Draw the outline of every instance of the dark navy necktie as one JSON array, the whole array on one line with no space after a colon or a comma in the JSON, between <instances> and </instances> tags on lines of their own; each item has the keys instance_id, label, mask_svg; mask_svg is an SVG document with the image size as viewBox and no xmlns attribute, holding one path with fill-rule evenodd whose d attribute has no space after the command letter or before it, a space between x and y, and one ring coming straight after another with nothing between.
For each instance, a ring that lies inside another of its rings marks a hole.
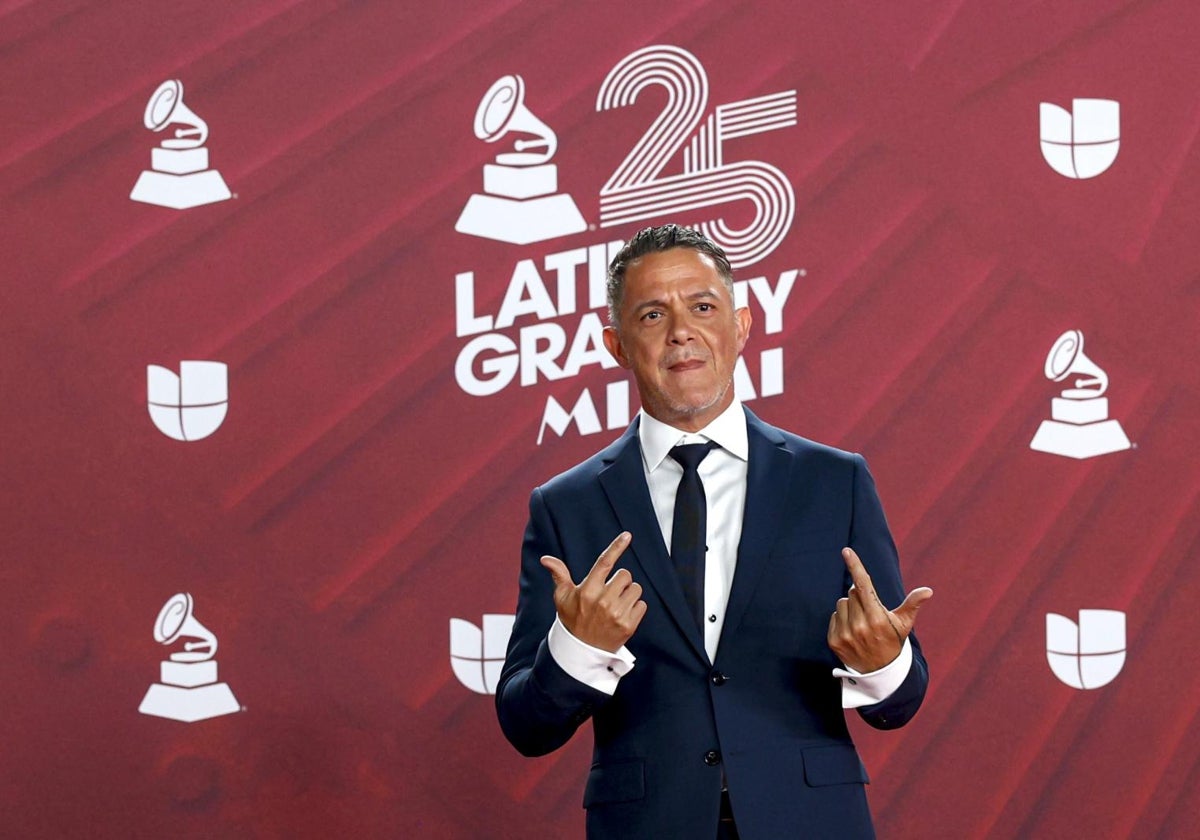
<instances>
[{"instance_id":1,"label":"dark navy necktie","mask_svg":"<svg viewBox=\"0 0 1200 840\"><path fill-rule=\"evenodd\" d=\"M690 610L698 625L703 628L704 587L705 579L705 558L707 547L707 523L706 498L702 481L698 473L698 466L717 444L711 442L702 444L687 444L675 446L668 454L683 467L683 474L678 485L675 502L671 544L671 555Z\"/></svg>"}]
</instances>

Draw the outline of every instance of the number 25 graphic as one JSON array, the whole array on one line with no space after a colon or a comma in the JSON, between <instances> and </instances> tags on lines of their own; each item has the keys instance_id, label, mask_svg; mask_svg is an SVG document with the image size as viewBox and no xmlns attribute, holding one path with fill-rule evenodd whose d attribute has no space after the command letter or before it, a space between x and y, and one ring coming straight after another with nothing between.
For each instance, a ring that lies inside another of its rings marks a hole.
<instances>
[{"instance_id":1,"label":"number 25 graphic","mask_svg":"<svg viewBox=\"0 0 1200 840\"><path fill-rule=\"evenodd\" d=\"M708 79L703 67L693 54L675 46L657 45L637 50L615 65L602 84L597 99L598 112L631 105L646 86L660 85L669 92L666 106L600 191L600 223L603 228L629 222L666 217L707 207L717 207L739 201L753 202L755 219L744 229L732 229L721 217L701 222L698 229L724 248L734 268L748 266L768 256L782 241L794 219L795 197L790 183L776 167L757 161L723 162L723 143L727 140L795 125L798 119L795 89L721 105L700 125L708 100ZM684 153L682 174L660 176L661 170L699 125Z\"/></svg>"}]
</instances>

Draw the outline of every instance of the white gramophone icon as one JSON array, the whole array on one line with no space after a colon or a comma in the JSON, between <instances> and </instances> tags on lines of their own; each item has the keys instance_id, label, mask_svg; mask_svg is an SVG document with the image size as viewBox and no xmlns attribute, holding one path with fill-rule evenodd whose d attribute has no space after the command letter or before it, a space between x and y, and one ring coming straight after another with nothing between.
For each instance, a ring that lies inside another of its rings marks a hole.
<instances>
[{"instance_id":1,"label":"white gramophone icon","mask_svg":"<svg viewBox=\"0 0 1200 840\"><path fill-rule=\"evenodd\" d=\"M214 658L217 648L217 637L193 616L193 600L190 594L178 593L169 599L160 612L154 627L154 639L161 644L170 645L182 638L195 639L184 643L182 650L171 653L168 659L161 662L161 682L151 685L138 710L142 713L187 722L194 722L239 711L240 707L228 685L217 681L217 664Z\"/></svg>"},{"instance_id":2,"label":"white gramophone icon","mask_svg":"<svg viewBox=\"0 0 1200 840\"><path fill-rule=\"evenodd\" d=\"M1072 375L1077 375L1072 387L1064 388L1060 397L1052 398L1052 419L1043 421L1029 447L1034 450L1081 459L1129 449L1131 444L1118 420L1108 418L1108 399L1103 396L1108 386L1108 376L1083 352L1084 338L1080 330L1068 330L1059 337L1049 352L1045 365L1045 377L1056 382L1062 382Z\"/></svg>"},{"instance_id":3,"label":"white gramophone icon","mask_svg":"<svg viewBox=\"0 0 1200 840\"><path fill-rule=\"evenodd\" d=\"M184 209L231 198L231 192L218 171L209 169L208 150L203 146L209 134L207 124L183 103L183 86L179 80L168 80L160 85L148 102L144 116L145 127L157 133L173 123L188 127L175 129L174 136L163 140L159 147L152 149L152 169L142 172L130 195L133 200L176 209Z\"/></svg>"},{"instance_id":4,"label":"white gramophone icon","mask_svg":"<svg viewBox=\"0 0 1200 840\"><path fill-rule=\"evenodd\" d=\"M526 244L584 231L587 225L569 193L557 194L557 166L550 162L557 149L557 137L553 131L524 106L524 82L519 75L507 75L495 82L484 96L477 110L474 122L474 135L488 143L495 143L511 132L531 133L537 139L520 139L513 142L514 151L498 153L493 164L485 164L483 173L485 194L471 195L454 228L461 233L517 244Z\"/></svg>"}]
</instances>

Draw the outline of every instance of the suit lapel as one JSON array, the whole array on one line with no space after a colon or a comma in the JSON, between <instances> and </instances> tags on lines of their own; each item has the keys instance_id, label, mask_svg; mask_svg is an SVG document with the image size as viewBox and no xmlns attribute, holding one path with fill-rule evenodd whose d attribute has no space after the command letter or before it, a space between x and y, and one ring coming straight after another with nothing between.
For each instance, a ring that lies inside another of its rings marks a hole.
<instances>
[{"instance_id":1,"label":"suit lapel","mask_svg":"<svg viewBox=\"0 0 1200 840\"><path fill-rule=\"evenodd\" d=\"M722 633L722 641L737 630L758 586L778 530L778 524L786 514L786 506L794 455L786 449L783 436L777 430L761 421L746 409L749 452L747 487L742 531L738 549L737 563Z\"/></svg>"},{"instance_id":2,"label":"suit lapel","mask_svg":"<svg viewBox=\"0 0 1200 840\"><path fill-rule=\"evenodd\" d=\"M644 574L643 584L653 588L682 634L700 657L707 661L702 634L688 608L684 594L663 539L647 486L635 421L621 438L610 449L604 460L609 463L599 473L599 481L622 529L630 532L634 537L625 555L633 554Z\"/></svg>"}]
</instances>

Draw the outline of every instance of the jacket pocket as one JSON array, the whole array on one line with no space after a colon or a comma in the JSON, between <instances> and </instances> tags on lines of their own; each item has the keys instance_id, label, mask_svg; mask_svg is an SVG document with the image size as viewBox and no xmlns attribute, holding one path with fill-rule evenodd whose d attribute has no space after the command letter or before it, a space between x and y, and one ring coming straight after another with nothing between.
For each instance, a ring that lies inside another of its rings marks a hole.
<instances>
[{"instance_id":1,"label":"jacket pocket","mask_svg":"<svg viewBox=\"0 0 1200 840\"><path fill-rule=\"evenodd\" d=\"M822 747L807 748L802 751L803 756L805 780L809 786L823 786L852 783L865 784L869 783L869 778L855 748L847 743Z\"/></svg>"},{"instance_id":2,"label":"jacket pocket","mask_svg":"<svg viewBox=\"0 0 1200 840\"><path fill-rule=\"evenodd\" d=\"M640 759L593 766L589 774L584 793L583 807L587 808L595 805L641 799L645 794L644 763Z\"/></svg>"}]
</instances>

